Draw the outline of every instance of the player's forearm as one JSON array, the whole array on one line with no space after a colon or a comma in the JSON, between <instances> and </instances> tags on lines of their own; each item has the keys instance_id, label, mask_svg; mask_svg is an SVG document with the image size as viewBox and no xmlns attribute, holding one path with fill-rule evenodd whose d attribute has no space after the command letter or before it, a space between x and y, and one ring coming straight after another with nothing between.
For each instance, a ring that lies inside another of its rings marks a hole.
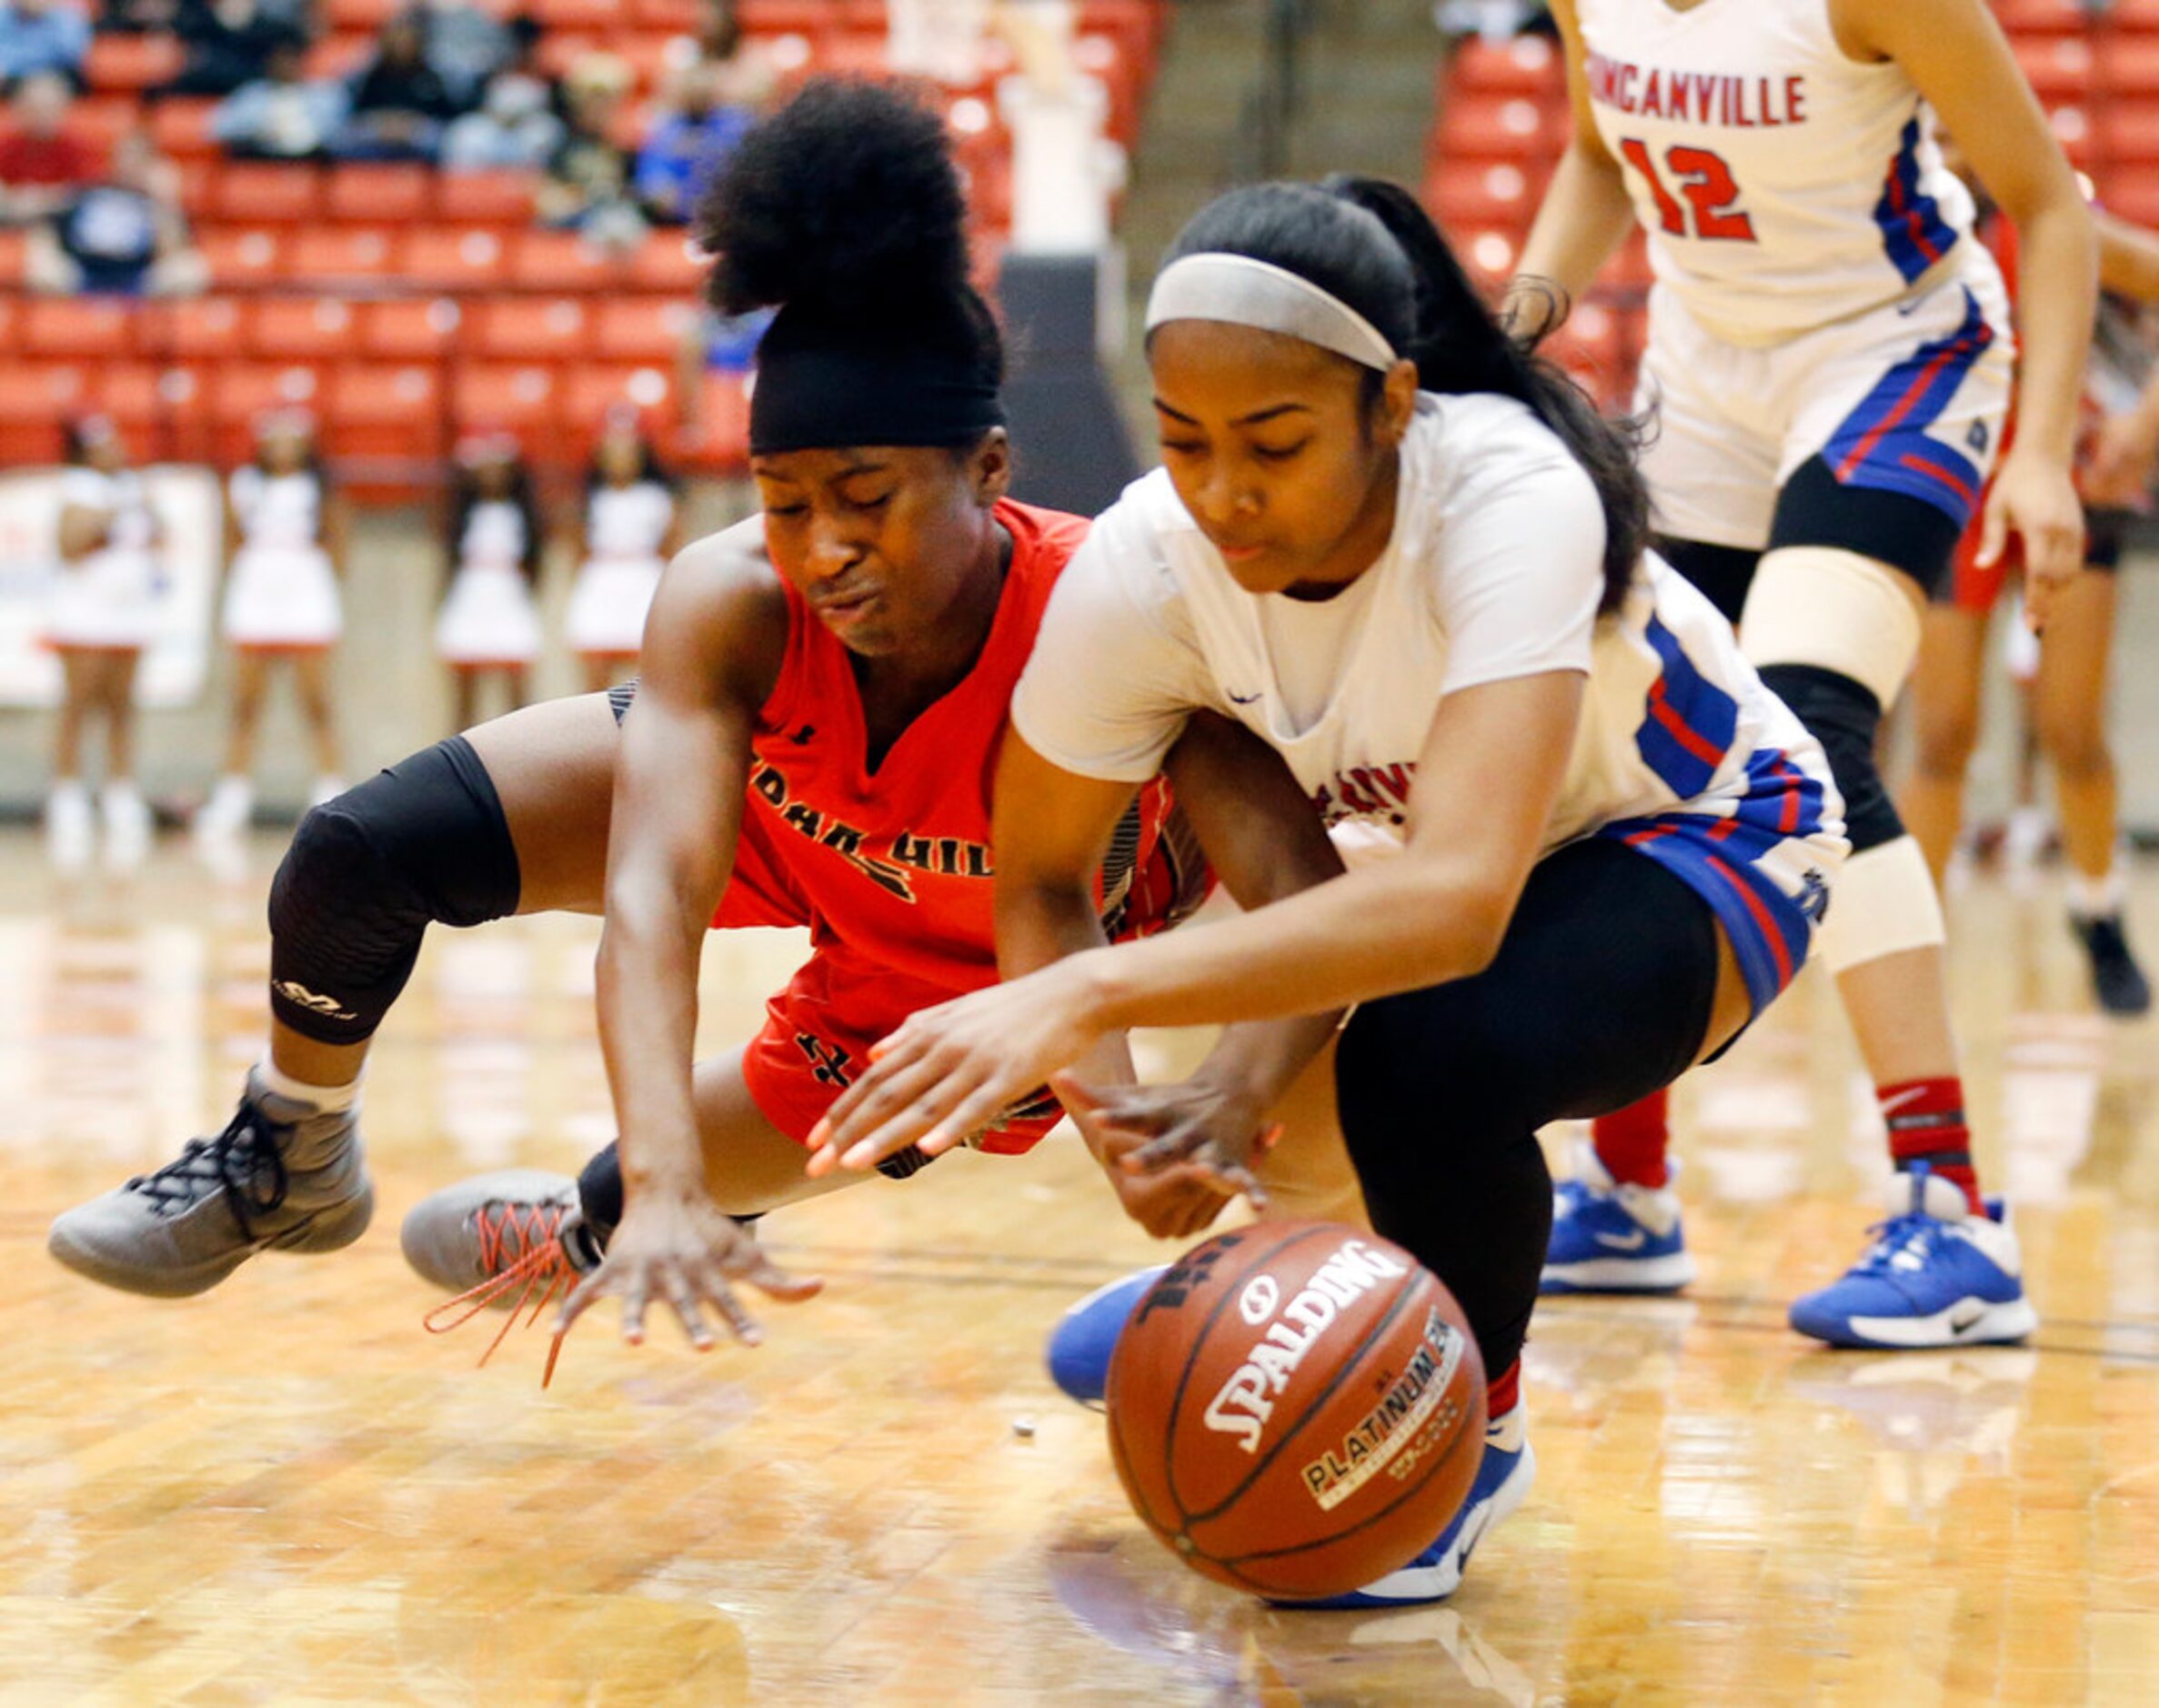
<instances>
[{"instance_id":1,"label":"player's forearm","mask_svg":"<svg viewBox=\"0 0 2159 1708\"><path fill-rule=\"evenodd\" d=\"M697 968L706 920L636 885L610 888L608 915L597 959L597 1010L600 1038L618 1126L624 1177L632 1190L689 1191L702 1186L702 1166L693 1090L694 1043L698 1016Z\"/></svg>"},{"instance_id":2,"label":"player's forearm","mask_svg":"<svg viewBox=\"0 0 2159 1708\"><path fill-rule=\"evenodd\" d=\"M1109 941L1097 911L1091 881L1010 884L999 879L995 922L1000 976L1011 980L1071 956L1107 947ZM1088 1085L1131 1084L1137 1080L1125 1032L1115 1030L1101 1036L1070 1069L1075 1077ZM1094 1147L1085 1124L1080 1130Z\"/></svg>"},{"instance_id":3,"label":"player's forearm","mask_svg":"<svg viewBox=\"0 0 2159 1708\"><path fill-rule=\"evenodd\" d=\"M1621 170L1601 148L1577 141L1562 154L1538 212L1509 288L1509 300L1538 280L1556 286L1572 299L1580 299L1593 282L1600 268L1624 239L1633 220L1632 209Z\"/></svg>"},{"instance_id":4,"label":"player's forearm","mask_svg":"<svg viewBox=\"0 0 2159 1708\"><path fill-rule=\"evenodd\" d=\"M1315 1016L1364 1000L1467 977L1481 970L1495 953L1520 886L1502 891L1467 863L1407 856L1337 878L1264 909L1196 930L1175 932L1090 954L1078 971L1089 1020L1095 1028L1192 1025Z\"/></svg>"},{"instance_id":5,"label":"player's forearm","mask_svg":"<svg viewBox=\"0 0 2159 1708\"><path fill-rule=\"evenodd\" d=\"M2066 465L2074 450L2097 294L2097 246L2091 216L2081 200L2053 200L2019 228L2022 346L2017 390L2017 447L2038 451Z\"/></svg>"},{"instance_id":6,"label":"player's forearm","mask_svg":"<svg viewBox=\"0 0 2159 1708\"><path fill-rule=\"evenodd\" d=\"M2099 282L2103 290L2145 303L2159 301L2159 234L2110 215L2101 209L2093 210L2099 247Z\"/></svg>"}]
</instances>

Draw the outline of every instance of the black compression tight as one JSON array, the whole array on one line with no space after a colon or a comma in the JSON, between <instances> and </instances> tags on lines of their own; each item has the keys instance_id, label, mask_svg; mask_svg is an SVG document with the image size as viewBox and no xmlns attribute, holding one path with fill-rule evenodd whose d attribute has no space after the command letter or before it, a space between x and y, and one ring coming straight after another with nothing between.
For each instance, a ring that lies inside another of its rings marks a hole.
<instances>
[{"instance_id":1,"label":"black compression tight","mask_svg":"<svg viewBox=\"0 0 2159 1708\"><path fill-rule=\"evenodd\" d=\"M1410 1250L1446 1284L1463 1307L1492 1378L1515 1361L1526 1336L1550 1233L1552 1186L1535 1131L1549 1121L1611 1112L1672 1081L1697 1058L1712 1018L1718 970L1717 930L1709 906L1668 870L1614 840L1591 839L1562 848L1534 869L1495 960L1479 976L1361 1004L1346 1027L1337 1054L1337 1098L1342 1128L1376 1231Z\"/></svg>"}]
</instances>

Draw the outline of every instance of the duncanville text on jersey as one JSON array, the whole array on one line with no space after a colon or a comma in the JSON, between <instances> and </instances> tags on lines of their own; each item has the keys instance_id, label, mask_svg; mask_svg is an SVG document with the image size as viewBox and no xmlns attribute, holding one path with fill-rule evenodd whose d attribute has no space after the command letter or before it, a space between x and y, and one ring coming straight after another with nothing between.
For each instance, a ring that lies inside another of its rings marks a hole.
<instances>
[{"instance_id":1,"label":"duncanville text on jersey","mask_svg":"<svg viewBox=\"0 0 2159 1708\"><path fill-rule=\"evenodd\" d=\"M1805 75L1792 75L1778 78L1677 71L1613 60L1592 52L1584 62L1591 100L1628 114L1742 129L1805 123Z\"/></svg>"}]
</instances>

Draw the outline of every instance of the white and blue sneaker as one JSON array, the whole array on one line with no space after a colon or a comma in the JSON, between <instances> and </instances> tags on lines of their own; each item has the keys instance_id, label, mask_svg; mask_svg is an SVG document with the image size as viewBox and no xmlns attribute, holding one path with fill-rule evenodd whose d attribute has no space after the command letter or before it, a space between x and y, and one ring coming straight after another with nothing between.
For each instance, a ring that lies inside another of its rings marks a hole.
<instances>
[{"instance_id":1,"label":"white and blue sneaker","mask_svg":"<svg viewBox=\"0 0 2159 1708\"><path fill-rule=\"evenodd\" d=\"M1355 1610L1427 1603L1447 1599L1459 1588L1472 1552L1491 1529L1522 1503L1534 1482L1536 1459L1526 1436L1525 1408L1519 1402L1505 1414L1488 1422L1482 1460L1462 1507L1431 1545L1393 1573L1342 1595L1315 1600L1268 1599L1272 1605L1289 1610Z\"/></svg>"},{"instance_id":2,"label":"white and blue sneaker","mask_svg":"<svg viewBox=\"0 0 2159 1708\"><path fill-rule=\"evenodd\" d=\"M1839 1281L1794 1301L1789 1314L1792 1329L1836 1346L1898 1351L2020 1341L2035 1330L2038 1319L2021 1285L2021 1251L2005 1208L1999 1200L1988 1200L1984 1215L1972 1212L1962 1189L1920 1164L1893 1177L1889 1191L1889 1220L1873 1227L1873 1243Z\"/></svg>"},{"instance_id":3,"label":"white and blue sneaker","mask_svg":"<svg viewBox=\"0 0 2159 1708\"><path fill-rule=\"evenodd\" d=\"M1667 1184L1660 1189L1614 1181L1591 1143L1578 1144L1574 1176L1555 1188L1553 1221L1539 1291L1544 1293L1667 1293L1682 1288L1695 1278L1694 1261L1685 1249L1675 1181L1679 1165L1670 1162Z\"/></svg>"},{"instance_id":4,"label":"white and blue sneaker","mask_svg":"<svg viewBox=\"0 0 2159 1708\"><path fill-rule=\"evenodd\" d=\"M1066 1395L1080 1403L1099 1410L1103 1406L1109 1368L1117 1341L1142 1295L1169 1266L1158 1265L1140 1271L1098 1289L1067 1310L1052 1332L1045 1356L1051 1379Z\"/></svg>"}]
</instances>

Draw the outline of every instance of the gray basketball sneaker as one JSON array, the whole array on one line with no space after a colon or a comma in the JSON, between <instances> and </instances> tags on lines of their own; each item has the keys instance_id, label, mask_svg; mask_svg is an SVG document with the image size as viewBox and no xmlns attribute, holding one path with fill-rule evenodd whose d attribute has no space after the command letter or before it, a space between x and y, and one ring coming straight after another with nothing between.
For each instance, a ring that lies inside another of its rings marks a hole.
<instances>
[{"instance_id":1,"label":"gray basketball sneaker","mask_svg":"<svg viewBox=\"0 0 2159 1708\"><path fill-rule=\"evenodd\" d=\"M431 1333L453 1331L492 1305L510 1312L477 1361L484 1366L529 1304L528 1326L601 1261L602 1247L582 1218L577 1181L567 1176L537 1170L515 1169L484 1173L427 1196L407 1214L401 1228L401 1245L407 1263L421 1278L454 1294L422 1321ZM559 1337L550 1345L542 1386L551 1380L560 1346Z\"/></svg>"},{"instance_id":2,"label":"gray basketball sneaker","mask_svg":"<svg viewBox=\"0 0 2159 1708\"><path fill-rule=\"evenodd\" d=\"M369 1225L375 1201L354 1110L326 1112L268 1091L251 1070L242 1100L227 1127L215 1138L190 1140L176 1160L60 1215L50 1230L47 1250L64 1265L104 1285L150 1297L184 1297L208 1291L258 1251L325 1252L350 1245Z\"/></svg>"}]
</instances>

